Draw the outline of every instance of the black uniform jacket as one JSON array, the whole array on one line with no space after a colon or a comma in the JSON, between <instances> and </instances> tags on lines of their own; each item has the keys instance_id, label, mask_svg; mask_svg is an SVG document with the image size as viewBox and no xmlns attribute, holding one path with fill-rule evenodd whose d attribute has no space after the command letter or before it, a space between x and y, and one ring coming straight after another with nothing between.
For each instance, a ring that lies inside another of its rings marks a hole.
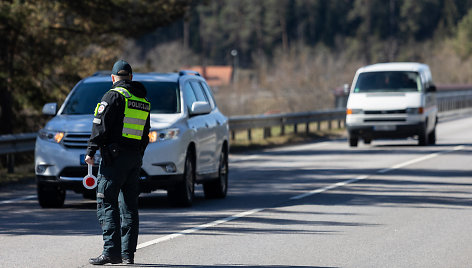
<instances>
[{"instance_id":1,"label":"black uniform jacket","mask_svg":"<svg viewBox=\"0 0 472 268\"><path fill-rule=\"evenodd\" d=\"M108 91L102 98L100 106L94 120L91 136L88 143L87 155L93 157L96 151L100 148L102 149L112 144L116 144L122 148L129 150L136 150L143 154L145 149L149 142L150 116L148 116L141 141L123 137L122 133L125 104L125 97L121 94L115 91ZM142 83L128 80L122 80L113 84L112 88L121 87L126 88L129 92L135 96L143 98L146 97L147 92Z\"/></svg>"}]
</instances>

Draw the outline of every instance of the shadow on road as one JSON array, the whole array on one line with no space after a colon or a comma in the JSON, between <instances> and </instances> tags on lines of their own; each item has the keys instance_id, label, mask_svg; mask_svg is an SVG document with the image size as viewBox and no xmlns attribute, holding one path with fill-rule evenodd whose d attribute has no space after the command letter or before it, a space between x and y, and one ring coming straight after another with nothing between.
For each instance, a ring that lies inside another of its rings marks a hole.
<instances>
[{"instance_id":1,"label":"shadow on road","mask_svg":"<svg viewBox=\"0 0 472 268\"><path fill-rule=\"evenodd\" d=\"M378 169L348 168L344 169L322 162L313 164L313 168L302 169L280 165L275 167L257 166L256 160L251 160L250 170L244 167L232 167L230 173L230 191L226 199L205 199L201 191L196 196L194 206L190 208L175 208L170 206L164 193L154 193L140 198L140 234L165 235L224 218L240 212L256 208L263 208L274 215L268 219L256 214L233 221L249 221L265 227L253 228L237 226L223 227L217 235L244 233L272 234L277 233L283 234L297 232L313 235L331 235L336 233L316 228L318 226L362 226L375 227L376 225L356 221L350 218L356 214L343 214L342 220L327 220L308 218L286 219L288 211L278 214L277 209L299 203L326 206L399 206L454 209L469 208L472 204L469 193L472 192L472 181L467 180L472 174L467 170L441 169L421 169L409 168L399 169L383 174L378 174ZM96 219L95 202L78 199L67 202L63 209L41 209L35 199L0 207L0 234L13 235L101 235L100 227ZM297 201L287 201L291 197L356 177L362 175L371 175L368 179ZM390 154L392 150L381 146L381 150L358 150L335 152L324 150L291 152L287 155L302 155L332 153L375 154L376 158L384 154ZM404 153L427 154L440 151L441 146L432 146L430 150L418 151L407 148L393 150L394 154L400 151ZM337 215L333 213L321 212L314 207L311 211L305 212L307 216ZM194 233L200 235L216 235L210 229ZM285 152L263 152L268 155L288 154ZM302 230L291 228L296 225L307 227ZM465 151L455 151L447 155L462 154Z\"/></svg>"},{"instance_id":2,"label":"shadow on road","mask_svg":"<svg viewBox=\"0 0 472 268\"><path fill-rule=\"evenodd\" d=\"M145 264L135 263L135 264L131 266L132 267L160 267L193 268L229 268L233 267L256 268L284 268L288 267L303 268L334 268L336 267L318 266L314 266L292 265L289 266L285 265L258 265L236 264L225 264L217 265L219 264L213 265L183 265L161 264ZM130 267L130 266L129 265L126 267Z\"/></svg>"}]
</instances>

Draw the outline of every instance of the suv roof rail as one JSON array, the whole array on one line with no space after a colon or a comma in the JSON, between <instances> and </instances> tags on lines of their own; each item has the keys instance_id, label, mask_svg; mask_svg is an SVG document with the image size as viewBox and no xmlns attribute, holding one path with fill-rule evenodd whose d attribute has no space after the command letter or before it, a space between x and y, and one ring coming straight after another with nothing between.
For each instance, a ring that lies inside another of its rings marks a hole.
<instances>
[{"instance_id":1,"label":"suv roof rail","mask_svg":"<svg viewBox=\"0 0 472 268\"><path fill-rule=\"evenodd\" d=\"M191 70L182 70L180 71L179 72L179 76L187 75L191 75L202 76L199 73L199 72Z\"/></svg>"},{"instance_id":2,"label":"suv roof rail","mask_svg":"<svg viewBox=\"0 0 472 268\"><path fill-rule=\"evenodd\" d=\"M96 71L92 76L98 76L111 75L111 71L101 70L100 71Z\"/></svg>"}]
</instances>

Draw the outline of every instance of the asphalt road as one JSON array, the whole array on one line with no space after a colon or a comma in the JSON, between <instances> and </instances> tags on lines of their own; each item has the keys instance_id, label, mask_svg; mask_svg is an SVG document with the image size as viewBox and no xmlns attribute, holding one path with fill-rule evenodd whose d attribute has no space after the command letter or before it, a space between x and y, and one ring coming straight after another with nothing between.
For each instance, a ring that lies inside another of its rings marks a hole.
<instances>
[{"instance_id":1,"label":"asphalt road","mask_svg":"<svg viewBox=\"0 0 472 268\"><path fill-rule=\"evenodd\" d=\"M194 207L186 209L173 208L167 203L164 192L143 195L140 199L140 234L135 266L142 267L429 267L472 267L472 262L472 117L440 123L438 127L438 145L419 148L415 140L375 141L370 145L360 144L359 148L349 148L345 139L312 143L230 156L230 185L228 197L222 200L206 200L198 187ZM37 203L34 185L25 184L0 189L0 267L89 267L87 258L99 256L102 248L101 233L96 217L94 201L86 201L79 195L68 192L65 207L61 209L41 209Z\"/></svg>"}]
</instances>

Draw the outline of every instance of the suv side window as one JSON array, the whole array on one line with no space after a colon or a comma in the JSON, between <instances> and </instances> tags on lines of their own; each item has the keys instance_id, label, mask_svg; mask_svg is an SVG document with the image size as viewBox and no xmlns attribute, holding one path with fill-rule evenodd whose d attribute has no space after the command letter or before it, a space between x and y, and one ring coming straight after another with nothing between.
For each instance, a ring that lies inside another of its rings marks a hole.
<instances>
[{"instance_id":1,"label":"suv side window","mask_svg":"<svg viewBox=\"0 0 472 268\"><path fill-rule=\"evenodd\" d=\"M187 82L184 87L183 91L183 95L185 103L187 107L187 109L189 112L191 108L193 103L197 101L194 91L191 86L189 82Z\"/></svg>"},{"instance_id":2,"label":"suv side window","mask_svg":"<svg viewBox=\"0 0 472 268\"><path fill-rule=\"evenodd\" d=\"M194 91L196 97L198 101L210 102L208 100L208 98L204 92L203 93L203 89L197 81L191 81L190 83Z\"/></svg>"},{"instance_id":3,"label":"suv side window","mask_svg":"<svg viewBox=\"0 0 472 268\"><path fill-rule=\"evenodd\" d=\"M210 102L210 104L212 108L212 109L216 106L216 102L215 102L213 94L211 90L208 85L204 82L200 82L200 84L205 90L206 95L207 95Z\"/></svg>"}]
</instances>

